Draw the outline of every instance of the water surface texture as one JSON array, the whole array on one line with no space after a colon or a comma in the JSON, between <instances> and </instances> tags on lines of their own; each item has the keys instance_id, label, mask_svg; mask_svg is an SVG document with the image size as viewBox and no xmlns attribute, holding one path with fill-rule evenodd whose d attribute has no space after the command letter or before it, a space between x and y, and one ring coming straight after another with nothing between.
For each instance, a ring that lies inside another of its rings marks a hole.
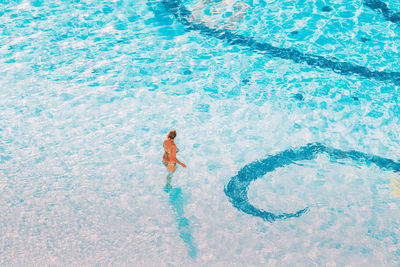
<instances>
[{"instance_id":1,"label":"water surface texture","mask_svg":"<svg viewBox=\"0 0 400 267\"><path fill-rule=\"evenodd\" d=\"M205 6L194 18L200 3L196 0L83 1L16 0L0 2L0 238L0 266L353 266L400 266L400 234L399 161L400 157L399 52L400 47L399 2L392 0L323 1L281 0L243 0L242 5L247 7L245 13L232 19L237 9L217 4ZM161 162L163 140L170 129L177 129L178 156L189 168L178 167L171 180Z\"/></svg>"}]
</instances>

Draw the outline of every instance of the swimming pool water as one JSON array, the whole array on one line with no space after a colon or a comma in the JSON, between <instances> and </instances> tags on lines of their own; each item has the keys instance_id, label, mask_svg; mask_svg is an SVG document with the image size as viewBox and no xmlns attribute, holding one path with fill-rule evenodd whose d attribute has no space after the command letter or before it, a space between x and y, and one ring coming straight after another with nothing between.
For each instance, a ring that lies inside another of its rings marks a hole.
<instances>
[{"instance_id":1,"label":"swimming pool water","mask_svg":"<svg viewBox=\"0 0 400 267\"><path fill-rule=\"evenodd\" d=\"M395 181L399 180L400 139L399 74L398 53L400 44L398 16L400 9L399 2L374 0L356 1L245 1L250 7L247 16L232 29L191 21L189 12L196 7L197 1L161 0L141 1L0 1L0 177L0 262L2 266L52 265L179 266L261 266L400 266L399 225L399 198L393 194ZM161 162L163 139L171 128L177 129L178 158L188 165L187 169L178 168L169 187L165 187L167 173ZM307 209L296 217L268 221L256 215L265 210L274 214L295 213ZM243 183L235 195L229 193L229 184L236 176ZM243 203L250 204L256 213L247 213Z\"/></svg>"}]
</instances>

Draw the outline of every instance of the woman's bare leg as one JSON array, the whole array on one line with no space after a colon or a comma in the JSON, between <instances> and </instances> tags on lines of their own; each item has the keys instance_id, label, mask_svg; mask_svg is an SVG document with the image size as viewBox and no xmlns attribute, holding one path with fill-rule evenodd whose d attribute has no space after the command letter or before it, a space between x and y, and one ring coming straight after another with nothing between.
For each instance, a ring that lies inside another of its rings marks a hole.
<instances>
[{"instance_id":1,"label":"woman's bare leg","mask_svg":"<svg viewBox=\"0 0 400 267\"><path fill-rule=\"evenodd\" d=\"M170 185L172 178L172 173L169 173L166 178L166 183L165 187L171 187L171 183Z\"/></svg>"},{"instance_id":2,"label":"woman's bare leg","mask_svg":"<svg viewBox=\"0 0 400 267\"><path fill-rule=\"evenodd\" d=\"M174 164L169 164L167 167L168 171L171 173L173 173L176 169L176 165Z\"/></svg>"}]
</instances>

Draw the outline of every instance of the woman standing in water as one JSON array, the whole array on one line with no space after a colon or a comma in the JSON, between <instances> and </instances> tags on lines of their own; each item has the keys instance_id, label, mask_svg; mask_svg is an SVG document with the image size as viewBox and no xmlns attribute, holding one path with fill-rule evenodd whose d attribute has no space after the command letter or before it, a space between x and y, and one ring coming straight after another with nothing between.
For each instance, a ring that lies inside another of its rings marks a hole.
<instances>
[{"instance_id":1,"label":"woman standing in water","mask_svg":"<svg viewBox=\"0 0 400 267\"><path fill-rule=\"evenodd\" d=\"M163 159L163 163L167 168L171 175L176 169L176 163L177 163L186 169L186 165L178 160L176 157L176 153L180 150L178 150L176 145L174 142L174 140L176 136L176 132L175 130L171 130L168 134L166 139L163 144L164 150Z\"/></svg>"}]
</instances>

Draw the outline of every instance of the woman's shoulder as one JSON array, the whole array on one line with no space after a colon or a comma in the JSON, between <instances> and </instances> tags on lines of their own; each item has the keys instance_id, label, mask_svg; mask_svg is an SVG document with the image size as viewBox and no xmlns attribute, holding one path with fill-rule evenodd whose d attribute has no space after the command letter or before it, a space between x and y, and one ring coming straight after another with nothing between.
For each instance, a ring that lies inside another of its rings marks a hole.
<instances>
[{"instance_id":1,"label":"woman's shoulder","mask_svg":"<svg viewBox=\"0 0 400 267\"><path fill-rule=\"evenodd\" d=\"M176 149L176 145L173 140L165 139L163 144L165 145L163 146L167 146L171 148L175 147Z\"/></svg>"}]
</instances>

